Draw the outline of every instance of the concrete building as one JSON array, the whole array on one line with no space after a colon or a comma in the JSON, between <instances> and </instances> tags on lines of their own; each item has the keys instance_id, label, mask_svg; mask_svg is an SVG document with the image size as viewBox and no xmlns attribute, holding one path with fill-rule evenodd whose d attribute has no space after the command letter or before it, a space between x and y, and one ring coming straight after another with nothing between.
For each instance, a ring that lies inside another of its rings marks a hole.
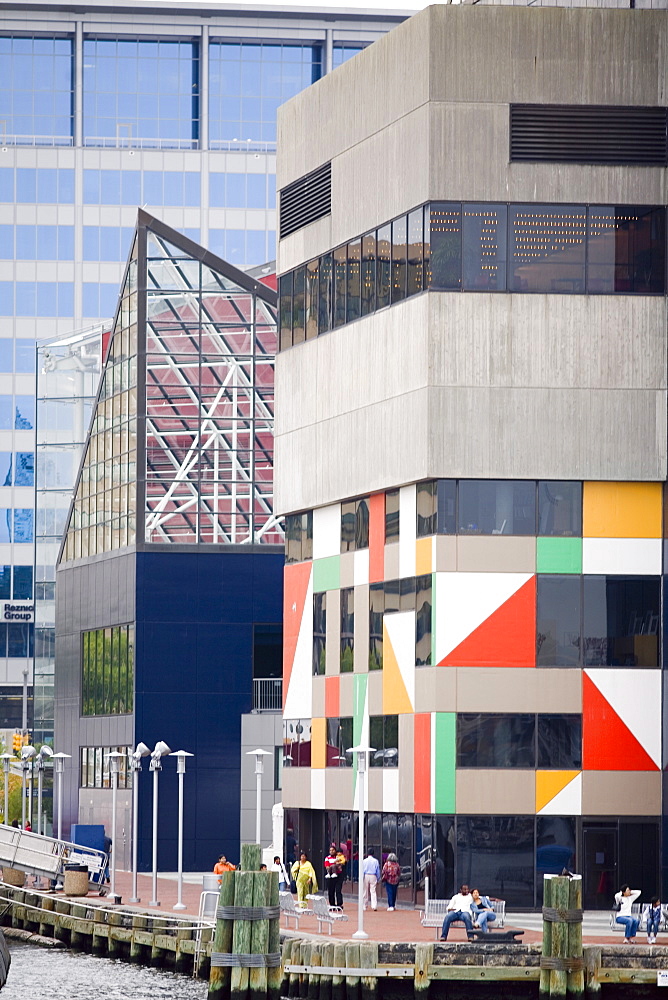
<instances>
[{"instance_id":1,"label":"concrete building","mask_svg":"<svg viewBox=\"0 0 668 1000\"><path fill-rule=\"evenodd\" d=\"M275 114L279 104L363 48L404 18L402 14L275 7L223 8L215 4L144 3L83 0L56 4L43 0L0 3L0 317L0 509L0 600L33 602L34 511L35 343L62 337L112 317L140 205L238 267L261 265L275 257ZM0 732L20 725L23 671L29 669L32 683L33 623L3 622L0 626ZM38 679L37 726L40 738L52 739L50 694ZM42 547L35 565L37 590L53 590L56 566ZM38 666L51 657L54 629L43 622L37 629Z\"/></svg>"},{"instance_id":2,"label":"concrete building","mask_svg":"<svg viewBox=\"0 0 668 1000\"><path fill-rule=\"evenodd\" d=\"M399 898L419 900L427 874L440 897L465 880L518 906L540 905L543 873L567 866L583 872L585 906L606 908L620 881L665 894L663 831L663 613L665 485L668 464L666 424L666 118L668 21L659 11L441 5L424 10L280 110L278 146L280 347L276 368L276 509L286 515L284 683L286 855L303 845L317 866L331 841L356 844L356 774L340 756L360 741L375 747L368 775L367 845L397 853L404 873Z\"/></svg>"}]
</instances>

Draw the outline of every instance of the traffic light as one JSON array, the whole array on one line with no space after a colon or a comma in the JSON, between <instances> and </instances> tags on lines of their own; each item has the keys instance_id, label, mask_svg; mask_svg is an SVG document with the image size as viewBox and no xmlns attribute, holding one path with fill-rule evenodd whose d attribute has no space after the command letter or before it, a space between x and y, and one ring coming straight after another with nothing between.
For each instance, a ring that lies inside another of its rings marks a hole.
<instances>
[{"instance_id":1,"label":"traffic light","mask_svg":"<svg viewBox=\"0 0 668 1000\"><path fill-rule=\"evenodd\" d=\"M19 756L21 749L23 745L23 735L19 732L15 732L13 736L13 751L16 756Z\"/></svg>"}]
</instances>

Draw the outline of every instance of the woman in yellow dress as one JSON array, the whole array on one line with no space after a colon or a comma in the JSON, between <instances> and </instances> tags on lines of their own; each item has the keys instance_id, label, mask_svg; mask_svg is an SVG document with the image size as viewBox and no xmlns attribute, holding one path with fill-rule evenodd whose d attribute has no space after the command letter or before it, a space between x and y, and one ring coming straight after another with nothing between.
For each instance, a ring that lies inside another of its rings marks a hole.
<instances>
[{"instance_id":1,"label":"woman in yellow dress","mask_svg":"<svg viewBox=\"0 0 668 1000\"><path fill-rule=\"evenodd\" d=\"M318 888L317 880L315 871L311 863L307 858L306 854L302 852L298 861L294 863L291 869L292 878L296 881L298 900L298 904L303 908L307 906L306 895L311 892L317 892Z\"/></svg>"}]
</instances>

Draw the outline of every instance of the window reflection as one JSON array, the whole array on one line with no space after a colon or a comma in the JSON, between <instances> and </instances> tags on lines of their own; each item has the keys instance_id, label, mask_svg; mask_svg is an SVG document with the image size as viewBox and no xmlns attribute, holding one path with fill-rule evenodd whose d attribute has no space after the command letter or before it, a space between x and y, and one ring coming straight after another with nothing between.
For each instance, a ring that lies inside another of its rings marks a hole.
<instances>
[{"instance_id":1,"label":"window reflection","mask_svg":"<svg viewBox=\"0 0 668 1000\"><path fill-rule=\"evenodd\" d=\"M416 666L431 665L432 623L432 579L431 574L417 577L415 581L416 641L415 660Z\"/></svg>"},{"instance_id":2,"label":"window reflection","mask_svg":"<svg viewBox=\"0 0 668 1000\"><path fill-rule=\"evenodd\" d=\"M324 675L325 671L326 643L326 611L327 593L318 593L313 595L313 675Z\"/></svg>"},{"instance_id":3,"label":"window reflection","mask_svg":"<svg viewBox=\"0 0 668 1000\"><path fill-rule=\"evenodd\" d=\"M369 628L369 671L382 669L383 663L383 616L385 603L384 596L384 583L370 584L369 591L369 609L370 613Z\"/></svg>"},{"instance_id":4,"label":"window reflection","mask_svg":"<svg viewBox=\"0 0 668 1000\"><path fill-rule=\"evenodd\" d=\"M407 295L410 296L423 290L423 261L424 257L423 234L423 209L419 208L410 213L408 217L407 276Z\"/></svg>"},{"instance_id":5,"label":"window reflection","mask_svg":"<svg viewBox=\"0 0 668 1000\"><path fill-rule=\"evenodd\" d=\"M538 714L537 719L537 767L543 769L580 769L582 764L582 716L573 714Z\"/></svg>"},{"instance_id":6,"label":"window reflection","mask_svg":"<svg viewBox=\"0 0 668 1000\"><path fill-rule=\"evenodd\" d=\"M367 315L375 311L376 307L376 240L375 233L369 233L362 238L361 290L361 315Z\"/></svg>"},{"instance_id":7,"label":"window reflection","mask_svg":"<svg viewBox=\"0 0 668 1000\"><path fill-rule=\"evenodd\" d=\"M458 713L457 718L457 766L463 768L471 767L480 768L535 768L535 715L519 713L511 714Z\"/></svg>"},{"instance_id":8,"label":"window reflection","mask_svg":"<svg viewBox=\"0 0 668 1000\"><path fill-rule=\"evenodd\" d=\"M664 291L665 273L665 212L662 207L644 208L632 206L605 206L590 208L588 227L588 292L593 293L659 293Z\"/></svg>"},{"instance_id":9,"label":"window reflection","mask_svg":"<svg viewBox=\"0 0 668 1000\"><path fill-rule=\"evenodd\" d=\"M406 216L398 218L392 222L392 256L391 279L391 299L392 303L403 300L406 296L407 260L407 227Z\"/></svg>"},{"instance_id":10,"label":"window reflection","mask_svg":"<svg viewBox=\"0 0 668 1000\"><path fill-rule=\"evenodd\" d=\"M416 509L417 513L417 524L416 528L418 537L423 537L435 534L437 521L436 506L436 499L437 485L435 480L417 483Z\"/></svg>"},{"instance_id":11,"label":"window reflection","mask_svg":"<svg viewBox=\"0 0 668 1000\"><path fill-rule=\"evenodd\" d=\"M535 483L524 481L497 481L463 480L459 484L459 523L458 530L460 534L530 535L535 533L536 522L535 503Z\"/></svg>"},{"instance_id":12,"label":"window reflection","mask_svg":"<svg viewBox=\"0 0 668 1000\"><path fill-rule=\"evenodd\" d=\"M391 227L389 224L378 229L376 242L377 252L377 269L376 274L377 278L376 291L376 308L380 309L390 304L391 272Z\"/></svg>"},{"instance_id":13,"label":"window reflection","mask_svg":"<svg viewBox=\"0 0 668 1000\"><path fill-rule=\"evenodd\" d=\"M540 667L578 666L580 661L581 580L578 575L549 575L537 575L536 664Z\"/></svg>"},{"instance_id":14,"label":"window reflection","mask_svg":"<svg viewBox=\"0 0 668 1000\"><path fill-rule=\"evenodd\" d=\"M505 289L506 273L506 248L507 206L502 204L464 204L462 208L463 218L463 287L468 290L489 290L496 291Z\"/></svg>"},{"instance_id":15,"label":"window reflection","mask_svg":"<svg viewBox=\"0 0 668 1000\"><path fill-rule=\"evenodd\" d=\"M580 536L582 532L582 487L580 482L552 481L543 481L538 483L538 534L542 536Z\"/></svg>"},{"instance_id":16,"label":"window reflection","mask_svg":"<svg viewBox=\"0 0 668 1000\"><path fill-rule=\"evenodd\" d=\"M354 588L342 588L340 592L340 673L352 672L354 665Z\"/></svg>"},{"instance_id":17,"label":"window reflection","mask_svg":"<svg viewBox=\"0 0 668 1000\"><path fill-rule=\"evenodd\" d=\"M318 334L318 300L319 278L319 262L317 259L307 263L306 270L305 303L306 340L314 339Z\"/></svg>"},{"instance_id":18,"label":"window reflection","mask_svg":"<svg viewBox=\"0 0 668 1000\"><path fill-rule=\"evenodd\" d=\"M585 246L586 210L584 206L564 205L554 206L530 205L511 205L509 212L510 246L509 276L508 287L512 291L583 293L585 286Z\"/></svg>"},{"instance_id":19,"label":"window reflection","mask_svg":"<svg viewBox=\"0 0 668 1000\"><path fill-rule=\"evenodd\" d=\"M306 275L305 266L296 269L294 273L293 298L293 343L295 344L303 342L305 338L305 289Z\"/></svg>"},{"instance_id":20,"label":"window reflection","mask_svg":"<svg viewBox=\"0 0 668 1000\"><path fill-rule=\"evenodd\" d=\"M333 298L333 329L342 326L346 321L346 297L347 275L347 248L344 246L335 250L333 254L334 281Z\"/></svg>"},{"instance_id":21,"label":"window reflection","mask_svg":"<svg viewBox=\"0 0 668 1000\"><path fill-rule=\"evenodd\" d=\"M320 259L319 278L318 321L318 330L319 334L327 332L331 329L332 301L332 254L326 254Z\"/></svg>"},{"instance_id":22,"label":"window reflection","mask_svg":"<svg viewBox=\"0 0 668 1000\"><path fill-rule=\"evenodd\" d=\"M358 318L361 314L361 287L360 283L361 275L360 269L361 261L361 240L348 244L347 259L347 288L346 321L350 322Z\"/></svg>"},{"instance_id":23,"label":"window reflection","mask_svg":"<svg viewBox=\"0 0 668 1000\"><path fill-rule=\"evenodd\" d=\"M386 491L385 498L385 541L388 542L399 539L399 490Z\"/></svg>"},{"instance_id":24,"label":"window reflection","mask_svg":"<svg viewBox=\"0 0 668 1000\"><path fill-rule=\"evenodd\" d=\"M435 203L431 205L430 226L430 287L437 289L460 289L461 283L462 233L461 204Z\"/></svg>"},{"instance_id":25,"label":"window reflection","mask_svg":"<svg viewBox=\"0 0 668 1000\"><path fill-rule=\"evenodd\" d=\"M651 576L600 576L588 575L583 577L584 595L584 616L583 649L585 666L655 667L659 665L660 578Z\"/></svg>"}]
</instances>

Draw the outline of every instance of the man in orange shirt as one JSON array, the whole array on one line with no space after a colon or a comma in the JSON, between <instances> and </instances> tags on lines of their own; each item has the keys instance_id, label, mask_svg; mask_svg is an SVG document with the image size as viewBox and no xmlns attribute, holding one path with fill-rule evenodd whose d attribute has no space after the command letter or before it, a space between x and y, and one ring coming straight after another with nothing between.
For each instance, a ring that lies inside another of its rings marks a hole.
<instances>
[{"instance_id":1,"label":"man in orange shirt","mask_svg":"<svg viewBox=\"0 0 668 1000\"><path fill-rule=\"evenodd\" d=\"M226 857L223 853L219 858L214 866L213 871L214 874L219 875L226 871L235 871L235 866L227 861Z\"/></svg>"}]
</instances>

